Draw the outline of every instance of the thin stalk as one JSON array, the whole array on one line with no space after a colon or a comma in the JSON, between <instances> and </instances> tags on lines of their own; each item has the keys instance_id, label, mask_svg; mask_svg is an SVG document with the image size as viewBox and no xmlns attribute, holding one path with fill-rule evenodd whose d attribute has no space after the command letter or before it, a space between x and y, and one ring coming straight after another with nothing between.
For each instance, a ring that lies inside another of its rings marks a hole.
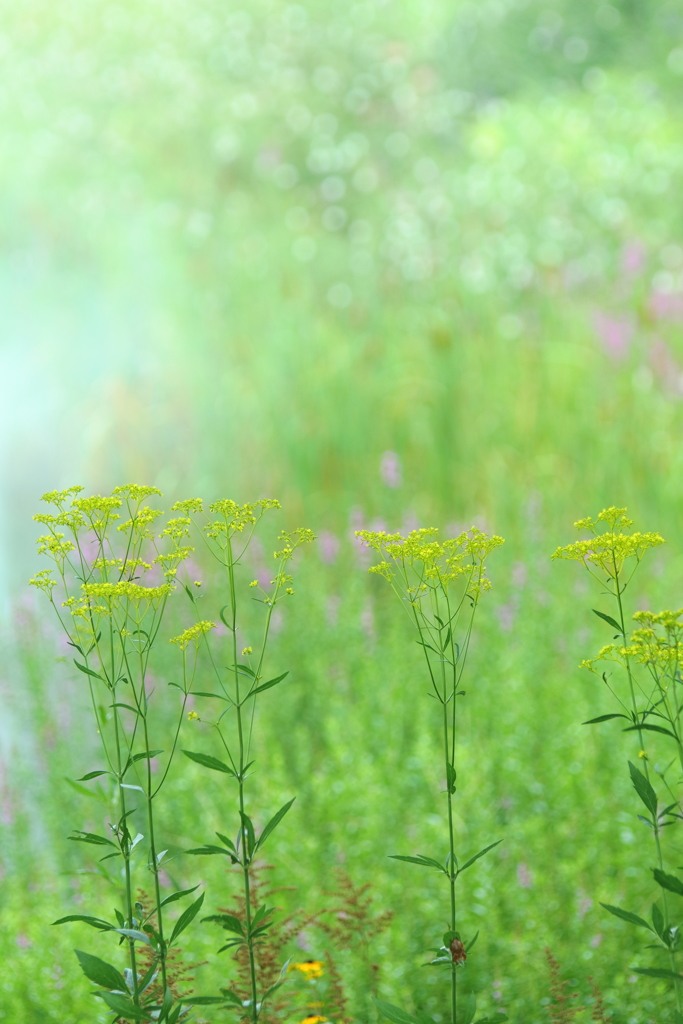
<instances>
[{"instance_id":1,"label":"thin stalk","mask_svg":"<svg viewBox=\"0 0 683 1024\"><path fill-rule=\"evenodd\" d=\"M248 836L244 825L245 813L244 784L245 760L245 747L240 692L239 671L237 665L237 620L236 593L231 541L228 535L227 546L227 566L229 578L232 625L234 675L235 679L235 700L239 748L239 766L238 781L242 860L245 903L247 943L249 960L251 991L251 1019L254 1024L258 1023L257 990L256 969L252 934L251 901L248 850Z\"/></svg>"},{"instance_id":2,"label":"thin stalk","mask_svg":"<svg viewBox=\"0 0 683 1024\"><path fill-rule=\"evenodd\" d=\"M615 573L615 588L619 614L619 618L624 646L627 646L624 615L619 578L614 552L612 552L613 562ZM637 714L635 691L629 657L626 654L625 658L634 714ZM660 870L663 870L663 861L658 823L655 816L654 838ZM669 912L666 891L662 889L662 898L664 913L664 928L669 929ZM680 1013L683 1008L679 986L679 982L675 979L674 984L677 1009ZM669 955L672 973L676 973L675 962L675 953L669 948ZM640 749L644 749L643 731L638 727L638 733ZM649 780L649 772L647 760L645 758L645 774Z\"/></svg>"}]
</instances>

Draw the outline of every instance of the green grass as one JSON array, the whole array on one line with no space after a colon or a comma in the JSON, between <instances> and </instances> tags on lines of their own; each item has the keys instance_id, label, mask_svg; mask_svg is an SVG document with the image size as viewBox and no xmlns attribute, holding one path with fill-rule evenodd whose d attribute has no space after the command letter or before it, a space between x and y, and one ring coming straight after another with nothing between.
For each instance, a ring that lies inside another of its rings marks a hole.
<instances>
[{"instance_id":1,"label":"green grass","mask_svg":"<svg viewBox=\"0 0 683 1024\"><path fill-rule=\"evenodd\" d=\"M97 1014L70 949L91 938L48 923L101 893L65 835L97 815L65 782L91 768L85 699L45 625L45 610L25 601L39 493L77 480L99 491L129 478L159 485L171 499L191 494L280 497L285 523L333 532L342 544L334 565L310 552L276 646L292 680L264 713L257 785L264 815L292 794L298 798L272 854L292 906L319 907L339 865L376 888L378 906L397 912L391 929L378 943L385 998L443 1014L447 994L418 965L443 928L438 885L427 875L386 858L437 840L443 811L433 753L439 726L424 690L417 649L389 598L358 562L348 532L362 523L486 524L508 540L490 567L494 587L477 627L461 742L460 841L469 850L503 836L502 847L468 877L467 930L482 929L470 974L487 1010L496 984L513 1021L547 1022L544 945L551 946L582 993L592 973L624 1021L665 1023L658 981L629 980L638 955L629 929L598 908L623 896L640 913L651 898L625 763L632 749L611 724L590 730L579 723L610 708L607 696L575 667L605 639L576 572L548 561L575 519L613 503L627 504L642 527L660 531L670 543L650 560L634 598L676 607L683 554L680 314L683 230L676 198L683 182L680 136L680 13L660 4L620 5L620 26L601 28L592 5L555 5L565 21L543 52L527 42L542 20L543 5L359 4L345 12L317 2L298 8L263 0L242 13L212 3L49 4L37 0L3 10L8 53L1 109L0 281L7 378L25 389L4 385L12 442L6 456L3 575L9 610L3 643L2 833L0 1021L93 1021ZM180 849L204 839L223 822L218 787L192 766L176 774L167 829ZM177 858L178 881L206 880L214 904L226 882L214 866ZM196 942L204 992L225 976L212 946ZM390 489L379 474L387 450L401 458L402 486ZM564 56L576 36L591 47L583 63ZM611 352L603 340L608 317L625 343Z\"/></svg>"}]
</instances>

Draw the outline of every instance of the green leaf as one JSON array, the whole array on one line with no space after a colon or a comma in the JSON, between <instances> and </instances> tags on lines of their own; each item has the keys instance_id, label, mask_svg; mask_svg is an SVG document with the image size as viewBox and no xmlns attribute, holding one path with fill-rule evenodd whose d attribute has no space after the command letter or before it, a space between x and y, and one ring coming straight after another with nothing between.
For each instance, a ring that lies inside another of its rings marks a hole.
<instances>
[{"instance_id":1,"label":"green leaf","mask_svg":"<svg viewBox=\"0 0 683 1024\"><path fill-rule=\"evenodd\" d=\"M478 930L472 939L465 943L465 950L469 953L476 943L480 934Z\"/></svg>"},{"instance_id":2,"label":"green leaf","mask_svg":"<svg viewBox=\"0 0 683 1024\"><path fill-rule=\"evenodd\" d=\"M624 732L633 731L641 731L641 730L654 732L668 736L678 741L674 733L667 729L650 723L642 723L638 725L631 726L623 730Z\"/></svg>"},{"instance_id":3,"label":"green leaf","mask_svg":"<svg viewBox=\"0 0 683 1024\"><path fill-rule=\"evenodd\" d=\"M74 659L74 663L77 668L83 673L95 678L101 681L106 682L106 681L100 674L96 672Z\"/></svg>"},{"instance_id":4,"label":"green leaf","mask_svg":"<svg viewBox=\"0 0 683 1024\"><path fill-rule=\"evenodd\" d=\"M451 795L455 794L456 790L456 783L457 773L455 767L451 764L447 762L447 784L448 790Z\"/></svg>"},{"instance_id":5,"label":"green leaf","mask_svg":"<svg viewBox=\"0 0 683 1024\"><path fill-rule=\"evenodd\" d=\"M116 1012L117 1016L130 1020L148 1021L152 1019L149 1012L141 1007L135 1005L129 997L104 991L96 993L110 1008Z\"/></svg>"},{"instance_id":6,"label":"green leaf","mask_svg":"<svg viewBox=\"0 0 683 1024\"><path fill-rule=\"evenodd\" d=\"M255 851L261 848L267 839L272 833L294 803L294 798L281 807L265 826L254 847Z\"/></svg>"},{"instance_id":7,"label":"green leaf","mask_svg":"<svg viewBox=\"0 0 683 1024\"><path fill-rule=\"evenodd\" d=\"M229 699L224 696L219 694L209 692L201 691L192 691L193 696L211 697L220 699L226 701Z\"/></svg>"},{"instance_id":8,"label":"green leaf","mask_svg":"<svg viewBox=\"0 0 683 1024\"><path fill-rule=\"evenodd\" d=\"M246 847L248 857L251 857L255 848L255 834L253 824L250 818L244 812L240 812L242 824L242 836L243 842L246 837Z\"/></svg>"},{"instance_id":9,"label":"green leaf","mask_svg":"<svg viewBox=\"0 0 683 1024\"><path fill-rule=\"evenodd\" d=\"M243 1003L239 996L231 990L223 988L221 991L225 996L227 1000L240 1007L242 1007Z\"/></svg>"},{"instance_id":10,"label":"green leaf","mask_svg":"<svg viewBox=\"0 0 683 1024\"><path fill-rule=\"evenodd\" d=\"M118 702L111 705L111 707L125 708L126 709L131 710L134 714L138 715L140 710L126 703Z\"/></svg>"},{"instance_id":11,"label":"green leaf","mask_svg":"<svg viewBox=\"0 0 683 1024\"><path fill-rule=\"evenodd\" d=\"M681 981L683 979L683 975L680 974L667 969L653 968L633 968L634 973L646 976L660 979Z\"/></svg>"},{"instance_id":12,"label":"green leaf","mask_svg":"<svg viewBox=\"0 0 683 1024\"><path fill-rule=\"evenodd\" d=\"M582 724L586 725L591 724L598 724L610 720L618 718L624 718L628 720L628 716L623 714L613 713L609 714L602 715L582 723Z\"/></svg>"},{"instance_id":13,"label":"green leaf","mask_svg":"<svg viewBox=\"0 0 683 1024\"><path fill-rule=\"evenodd\" d=\"M380 1014L387 1018L395 1024L421 1024L421 1022L415 1017L400 1008L389 1003L372 997L375 1004Z\"/></svg>"},{"instance_id":14,"label":"green leaf","mask_svg":"<svg viewBox=\"0 0 683 1024\"><path fill-rule=\"evenodd\" d=\"M626 921L632 924L643 927L652 932L653 930L651 926L642 918L632 913L617 907L603 903L599 904L606 910L614 916Z\"/></svg>"},{"instance_id":15,"label":"green leaf","mask_svg":"<svg viewBox=\"0 0 683 1024\"><path fill-rule=\"evenodd\" d=\"M115 843L103 837L87 832L81 832L79 835L66 837L71 841L79 841L94 845L109 846L118 849Z\"/></svg>"},{"instance_id":16,"label":"green leaf","mask_svg":"<svg viewBox=\"0 0 683 1024\"><path fill-rule=\"evenodd\" d=\"M164 752L160 750L145 751L141 753L135 755L131 757L130 762L131 764L143 759L150 759Z\"/></svg>"},{"instance_id":17,"label":"green leaf","mask_svg":"<svg viewBox=\"0 0 683 1024\"><path fill-rule=\"evenodd\" d=\"M457 873L461 873L483 856L502 842L504 840L498 840L480 851L472 857L459 869Z\"/></svg>"},{"instance_id":18,"label":"green leaf","mask_svg":"<svg viewBox=\"0 0 683 1024\"><path fill-rule=\"evenodd\" d=\"M279 981L271 986L263 995L261 1001L261 1005L281 987L284 983L284 981Z\"/></svg>"},{"instance_id":19,"label":"green leaf","mask_svg":"<svg viewBox=\"0 0 683 1024\"><path fill-rule=\"evenodd\" d=\"M51 923L54 925L59 925L64 923L80 921L87 924L99 930L113 930L115 926L101 919L86 915L69 915Z\"/></svg>"},{"instance_id":20,"label":"green leaf","mask_svg":"<svg viewBox=\"0 0 683 1024\"><path fill-rule=\"evenodd\" d=\"M232 852L237 853L236 847L231 839L223 834L216 831L216 834L223 844L224 843Z\"/></svg>"},{"instance_id":21,"label":"green leaf","mask_svg":"<svg viewBox=\"0 0 683 1024\"><path fill-rule=\"evenodd\" d=\"M123 928L114 929L116 932L136 941L140 941L151 946L150 938L147 934L139 930Z\"/></svg>"},{"instance_id":22,"label":"green leaf","mask_svg":"<svg viewBox=\"0 0 683 1024\"><path fill-rule=\"evenodd\" d=\"M175 940L188 926L200 910L204 900L205 894L203 893L190 907L186 909L177 921L175 925L168 944L171 946Z\"/></svg>"},{"instance_id":23,"label":"green leaf","mask_svg":"<svg viewBox=\"0 0 683 1024\"><path fill-rule=\"evenodd\" d=\"M616 620L610 616L603 613L595 609L592 609L595 614L606 622L611 626L618 631L619 635L624 635L622 628Z\"/></svg>"},{"instance_id":24,"label":"green leaf","mask_svg":"<svg viewBox=\"0 0 683 1024\"><path fill-rule=\"evenodd\" d=\"M653 869L654 877L658 884L663 888L676 894L683 896L683 882L675 876L666 873L659 869Z\"/></svg>"},{"instance_id":25,"label":"green leaf","mask_svg":"<svg viewBox=\"0 0 683 1024\"><path fill-rule=\"evenodd\" d=\"M220 760L209 755L183 750L182 752L191 760L205 767L231 775L235 777L235 772Z\"/></svg>"},{"instance_id":26,"label":"green leaf","mask_svg":"<svg viewBox=\"0 0 683 1024\"><path fill-rule=\"evenodd\" d=\"M86 781L108 774L112 774L106 770L99 770L97 771L93 771L88 773L76 781Z\"/></svg>"},{"instance_id":27,"label":"green leaf","mask_svg":"<svg viewBox=\"0 0 683 1024\"><path fill-rule=\"evenodd\" d=\"M222 847L211 845L207 845L202 847L192 849L185 851L187 854L198 855L211 855L220 854L232 857L234 861L234 855L232 854L226 849Z\"/></svg>"},{"instance_id":28,"label":"green leaf","mask_svg":"<svg viewBox=\"0 0 683 1024\"><path fill-rule=\"evenodd\" d=\"M165 1019L167 1019L170 1012L173 1007L173 996L171 990L167 987L164 993L164 997L157 1020L161 1022Z\"/></svg>"},{"instance_id":29,"label":"green leaf","mask_svg":"<svg viewBox=\"0 0 683 1024\"><path fill-rule=\"evenodd\" d=\"M236 664L234 667L240 672L248 676L253 679L256 677L254 672L249 666L242 664Z\"/></svg>"},{"instance_id":30,"label":"green leaf","mask_svg":"<svg viewBox=\"0 0 683 1024\"><path fill-rule=\"evenodd\" d=\"M651 814L655 817L657 812L657 797L654 789L646 777L634 764L629 761L628 764L632 782L636 791L644 804Z\"/></svg>"},{"instance_id":31,"label":"green leaf","mask_svg":"<svg viewBox=\"0 0 683 1024\"><path fill-rule=\"evenodd\" d=\"M182 1000L182 1003L186 1005L194 1005L203 1006L224 1004L230 1001L224 996L212 996L196 997L192 996ZM240 999L239 1004L242 1008L242 1002Z\"/></svg>"},{"instance_id":32,"label":"green leaf","mask_svg":"<svg viewBox=\"0 0 683 1024\"><path fill-rule=\"evenodd\" d=\"M122 975L116 968L97 957L89 953L79 950L74 950L83 971L88 979L105 988L126 991L126 984Z\"/></svg>"},{"instance_id":33,"label":"green leaf","mask_svg":"<svg viewBox=\"0 0 683 1024\"><path fill-rule=\"evenodd\" d=\"M224 613L225 609L230 606L226 605L221 608L219 612L219 616L224 625L230 630L232 631L232 628L226 620L223 613Z\"/></svg>"},{"instance_id":34,"label":"green leaf","mask_svg":"<svg viewBox=\"0 0 683 1024\"><path fill-rule=\"evenodd\" d=\"M394 859L427 867L433 867L445 872L445 868L440 863L433 859L422 855L415 856L395 855L389 855L390 859Z\"/></svg>"},{"instance_id":35,"label":"green leaf","mask_svg":"<svg viewBox=\"0 0 683 1024\"><path fill-rule=\"evenodd\" d=\"M661 939L664 935L664 918L662 912L656 903L652 903L651 913L654 929Z\"/></svg>"},{"instance_id":36,"label":"green leaf","mask_svg":"<svg viewBox=\"0 0 683 1024\"><path fill-rule=\"evenodd\" d=\"M161 908L184 897L185 896L190 894L196 890L200 886L196 885L195 887L189 889L178 891L167 897L159 903Z\"/></svg>"},{"instance_id":37,"label":"green leaf","mask_svg":"<svg viewBox=\"0 0 683 1024\"><path fill-rule=\"evenodd\" d=\"M218 923L226 930L234 933L244 938L245 932L241 921L233 915L228 913L220 913L218 914L210 915L202 919L203 922L207 922Z\"/></svg>"},{"instance_id":38,"label":"green leaf","mask_svg":"<svg viewBox=\"0 0 683 1024\"><path fill-rule=\"evenodd\" d=\"M253 696L275 686L285 679L289 672L287 671L281 675L270 680L251 689L245 698Z\"/></svg>"}]
</instances>

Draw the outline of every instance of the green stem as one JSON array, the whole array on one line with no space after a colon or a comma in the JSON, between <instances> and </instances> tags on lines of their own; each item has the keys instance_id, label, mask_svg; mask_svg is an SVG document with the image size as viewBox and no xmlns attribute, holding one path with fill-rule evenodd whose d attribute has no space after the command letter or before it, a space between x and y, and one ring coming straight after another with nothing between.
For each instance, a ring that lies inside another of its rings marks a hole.
<instances>
[{"instance_id":1,"label":"green stem","mask_svg":"<svg viewBox=\"0 0 683 1024\"><path fill-rule=\"evenodd\" d=\"M619 618L624 646L626 645L625 621L621 596L622 592L619 583L619 577L615 557L613 552L613 558L615 573L615 585L619 614ZM655 822L654 835L659 867L663 872L663 861L658 823L655 814ZM635 691L630 664L630 659L626 656L626 665L634 714L637 714ZM662 889L662 899L664 911L664 928L669 929L669 915L666 891ZM677 1009L680 1013L683 1008L678 980L674 981ZM676 973L674 950L669 949L669 955L672 973ZM642 731L639 727L638 732L640 750L644 750L644 743ZM645 774L649 780L649 770L647 760L645 757Z\"/></svg>"},{"instance_id":2,"label":"green stem","mask_svg":"<svg viewBox=\"0 0 683 1024\"><path fill-rule=\"evenodd\" d=\"M157 926L157 930L159 937L159 960L162 978L162 984L164 995L167 988L167 975L166 964L167 954L164 937L159 874L159 866L157 858L154 827L152 782L151 775L151 759L147 757L147 809L150 844L150 856L154 880ZM150 750L146 709L146 697L143 692L143 698L145 702L145 714L143 718L143 723L145 750ZM144 677L142 684L144 692Z\"/></svg>"},{"instance_id":3,"label":"green stem","mask_svg":"<svg viewBox=\"0 0 683 1024\"><path fill-rule=\"evenodd\" d=\"M251 1016L252 1024L257 1024L258 1018L256 969L252 931L251 902L249 867L248 835L244 825L245 813L244 786L245 756L244 732L240 696L239 671L237 667L237 617L235 580L231 541L228 536L227 549L228 558L227 565L229 577L232 624L234 676L235 678L235 700L239 747L239 772L238 777L242 862L245 905L247 942L249 960L251 991Z\"/></svg>"}]
</instances>

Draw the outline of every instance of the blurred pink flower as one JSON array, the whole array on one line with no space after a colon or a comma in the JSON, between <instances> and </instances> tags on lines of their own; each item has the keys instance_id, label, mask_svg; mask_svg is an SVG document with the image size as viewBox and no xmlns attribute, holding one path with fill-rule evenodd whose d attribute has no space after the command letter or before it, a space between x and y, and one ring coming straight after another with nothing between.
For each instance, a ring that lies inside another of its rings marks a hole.
<instances>
[{"instance_id":1,"label":"blurred pink flower","mask_svg":"<svg viewBox=\"0 0 683 1024\"><path fill-rule=\"evenodd\" d=\"M525 888L529 888L533 887L533 878L526 863L520 862L517 866L517 880L520 887Z\"/></svg>"},{"instance_id":2,"label":"blurred pink flower","mask_svg":"<svg viewBox=\"0 0 683 1024\"><path fill-rule=\"evenodd\" d=\"M601 312L595 315L594 322L595 330L606 353L615 359L621 359L627 354L629 345L633 335L633 326L629 319L623 316L615 316Z\"/></svg>"},{"instance_id":3,"label":"blurred pink flower","mask_svg":"<svg viewBox=\"0 0 683 1024\"><path fill-rule=\"evenodd\" d=\"M647 254L645 246L637 240L630 240L624 247L621 258L621 263L624 273L629 276L635 276L642 272L644 268Z\"/></svg>"},{"instance_id":4,"label":"blurred pink flower","mask_svg":"<svg viewBox=\"0 0 683 1024\"><path fill-rule=\"evenodd\" d=\"M318 538L318 544L321 561L326 564L333 564L336 560L338 556L340 548L340 540L336 535L328 531L322 530Z\"/></svg>"},{"instance_id":5,"label":"blurred pink flower","mask_svg":"<svg viewBox=\"0 0 683 1024\"><path fill-rule=\"evenodd\" d=\"M395 489L401 486L402 482L402 472L401 463L398 455L392 451L385 451L382 456L380 467L380 475L383 482L389 487Z\"/></svg>"},{"instance_id":6,"label":"blurred pink flower","mask_svg":"<svg viewBox=\"0 0 683 1024\"><path fill-rule=\"evenodd\" d=\"M683 296L679 293L654 290L651 295L649 301L649 305L650 311L655 319L661 320L678 321L683 320Z\"/></svg>"}]
</instances>

